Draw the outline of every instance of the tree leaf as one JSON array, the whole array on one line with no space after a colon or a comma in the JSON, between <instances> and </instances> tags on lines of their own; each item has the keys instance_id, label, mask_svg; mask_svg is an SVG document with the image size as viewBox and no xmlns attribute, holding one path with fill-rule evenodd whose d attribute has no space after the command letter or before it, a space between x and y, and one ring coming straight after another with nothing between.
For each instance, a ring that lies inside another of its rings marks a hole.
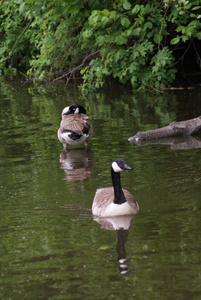
<instances>
[{"instance_id":1,"label":"tree leaf","mask_svg":"<svg viewBox=\"0 0 201 300\"><path fill-rule=\"evenodd\" d=\"M105 38L106 40L105 36L99 36L99 38L98 36L96 40L98 45L101 46L105 44Z\"/></svg>"},{"instance_id":2,"label":"tree leaf","mask_svg":"<svg viewBox=\"0 0 201 300\"><path fill-rule=\"evenodd\" d=\"M176 32L179 32L183 30L184 28L184 26L178 26L178 29L177 27Z\"/></svg>"},{"instance_id":3,"label":"tree leaf","mask_svg":"<svg viewBox=\"0 0 201 300\"><path fill-rule=\"evenodd\" d=\"M73 5L69 8L69 12L72 16L75 15L79 12L79 8L78 5Z\"/></svg>"},{"instance_id":4,"label":"tree leaf","mask_svg":"<svg viewBox=\"0 0 201 300\"><path fill-rule=\"evenodd\" d=\"M142 29L140 28L136 28L133 32L134 37L135 36L139 36L140 33Z\"/></svg>"},{"instance_id":5,"label":"tree leaf","mask_svg":"<svg viewBox=\"0 0 201 300\"><path fill-rule=\"evenodd\" d=\"M21 14L24 10L25 6L25 2L21 4L19 10L19 11Z\"/></svg>"},{"instance_id":6,"label":"tree leaf","mask_svg":"<svg viewBox=\"0 0 201 300\"><path fill-rule=\"evenodd\" d=\"M178 35L177 37L172 39L171 41L171 45L172 43L173 45L179 43L180 39L180 37Z\"/></svg>"},{"instance_id":7,"label":"tree leaf","mask_svg":"<svg viewBox=\"0 0 201 300\"><path fill-rule=\"evenodd\" d=\"M122 26L127 27L130 25L130 20L128 18L124 17L123 17L121 21Z\"/></svg>"},{"instance_id":8,"label":"tree leaf","mask_svg":"<svg viewBox=\"0 0 201 300\"><path fill-rule=\"evenodd\" d=\"M139 5L135 5L133 9L132 10L132 14L137 14L140 10L140 6Z\"/></svg>"},{"instance_id":9,"label":"tree leaf","mask_svg":"<svg viewBox=\"0 0 201 300\"><path fill-rule=\"evenodd\" d=\"M196 35L196 36L200 41L201 39L201 32L198 32Z\"/></svg>"},{"instance_id":10,"label":"tree leaf","mask_svg":"<svg viewBox=\"0 0 201 300\"><path fill-rule=\"evenodd\" d=\"M130 2L126 1L123 3L123 7L125 10L129 10L131 7L131 6Z\"/></svg>"},{"instance_id":11,"label":"tree leaf","mask_svg":"<svg viewBox=\"0 0 201 300\"><path fill-rule=\"evenodd\" d=\"M109 16L110 14L109 10L105 9L101 12L106 16Z\"/></svg>"},{"instance_id":12,"label":"tree leaf","mask_svg":"<svg viewBox=\"0 0 201 300\"><path fill-rule=\"evenodd\" d=\"M121 45L128 43L127 42L127 37L126 39L123 35L119 35L119 36L115 38L115 40L116 44Z\"/></svg>"},{"instance_id":13,"label":"tree leaf","mask_svg":"<svg viewBox=\"0 0 201 300\"><path fill-rule=\"evenodd\" d=\"M154 42L157 44L159 44L162 40L163 38L161 34L155 34L154 38Z\"/></svg>"},{"instance_id":14,"label":"tree leaf","mask_svg":"<svg viewBox=\"0 0 201 300\"><path fill-rule=\"evenodd\" d=\"M190 39L189 38L188 36L182 36L183 43L184 42L185 42Z\"/></svg>"}]
</instances>

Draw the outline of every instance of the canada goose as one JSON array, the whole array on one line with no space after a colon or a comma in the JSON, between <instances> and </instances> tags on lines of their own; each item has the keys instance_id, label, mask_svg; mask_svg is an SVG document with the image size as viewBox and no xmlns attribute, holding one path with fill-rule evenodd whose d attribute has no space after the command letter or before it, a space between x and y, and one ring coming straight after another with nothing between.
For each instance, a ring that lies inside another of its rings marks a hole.
<instances>
[{"instance_id":1,"label":"canada goose","mask_svg":"<svg viewBox=\"0 0 201 300\"><path fill-rule=\"evenodd\" d=\"M109 217L121 215L133 215L138 213L139 209L138 203L134 199L132 195L126 190L121 188L120 176L120 172L124 170L132 170L132 168L127 165L122 159L118 159L113 161L111 165L111 174L113 185L113 187L99 188L96 191L93 201L92 207L92 211L93 215L100 217Z\"/></svg>"},{"instance_id":2,"label":"canada goose","mask_svg":"<svg viewBox=\"0 0 201 300\"><path fill-rule=\"evenodd\" d=\"M92 136L93 130L93 128L88 116L86 115L86 111L84 107L80 105L76 104L73 104L69 106L64 108L62 112L62 118L58 132L58 138L61 142L63 144L64 150L66 150L68 144L71 145L75 146L83 144L85 145L85 149L87 149L88 143Z\"/></svg>"}]
</instances>

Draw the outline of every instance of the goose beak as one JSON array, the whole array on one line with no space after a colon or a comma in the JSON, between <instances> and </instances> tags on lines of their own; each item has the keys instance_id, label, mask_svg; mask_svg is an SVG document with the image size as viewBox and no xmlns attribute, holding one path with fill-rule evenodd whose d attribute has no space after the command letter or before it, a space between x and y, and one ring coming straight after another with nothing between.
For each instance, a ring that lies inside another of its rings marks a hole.
<instances>
[{"instance_id":1,"label":"goose beak","mask_svg":"<svg viewBox=\"0 0 201 300\"><path fill-rule=\"evenodd\" d=\"M124 166L124 170L132 170L134 168L129 167L125 162Z\"/></svg>"}]
</instances>

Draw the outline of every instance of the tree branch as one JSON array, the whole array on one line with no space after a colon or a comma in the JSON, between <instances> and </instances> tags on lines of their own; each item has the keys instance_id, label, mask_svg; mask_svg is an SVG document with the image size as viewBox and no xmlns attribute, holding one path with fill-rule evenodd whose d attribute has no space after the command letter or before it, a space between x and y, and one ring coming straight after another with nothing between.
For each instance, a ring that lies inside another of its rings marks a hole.
<instances>
[{"instance_id":1,"label":"tree branch","mask_svg":"<svg viewBox=\"0 0 201 300\"><path fill-rule=\"evenodd\" d=\"M73 73L78 70L82 68L84 65L87 59L88 59L92 56L97 54L103 49L101 49L97 51L88 55L89 56L86 56L80 65L72 69L66 73L62 75L61 76L54 79L51 83L52 85L52 83L65 77L67 77L67 84L68 83ZM69 74L70 76L70 78L68 78Z\"/></svg>"}]
</instances>

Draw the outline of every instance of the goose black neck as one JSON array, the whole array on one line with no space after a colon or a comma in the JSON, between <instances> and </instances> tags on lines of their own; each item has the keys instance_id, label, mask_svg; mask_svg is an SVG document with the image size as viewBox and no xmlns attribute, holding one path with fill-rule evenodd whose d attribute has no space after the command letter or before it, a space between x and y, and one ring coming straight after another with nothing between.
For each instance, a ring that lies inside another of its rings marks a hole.
<instances>
[{"instance_id":1,"label":"goose black neck","mask_svg":"<svg viewBox=\"0 0 201 300\"><path fill-rule=\"evenodd\" d=\"M125 202L126 202L126 201L123 191L121 187L120 177L120 173L118 173L114 172L112 168L111 169L111 173L112 179L114 190L114 203L117 204L121 204Z\"/></svg>"}]
</instances>

